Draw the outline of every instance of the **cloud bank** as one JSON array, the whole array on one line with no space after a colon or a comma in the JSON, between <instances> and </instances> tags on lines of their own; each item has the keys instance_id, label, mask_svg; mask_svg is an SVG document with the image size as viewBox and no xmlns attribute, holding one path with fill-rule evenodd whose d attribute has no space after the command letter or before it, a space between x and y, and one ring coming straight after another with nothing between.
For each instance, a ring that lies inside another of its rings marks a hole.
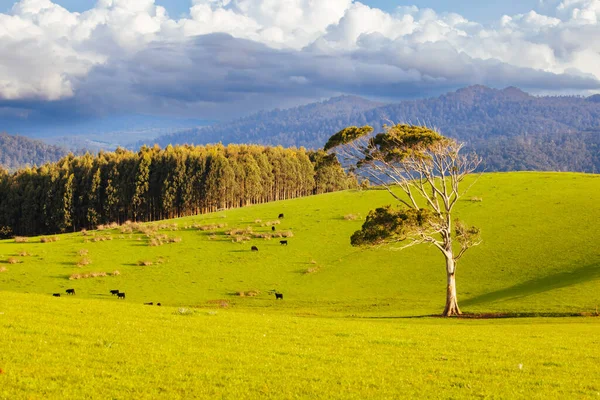
<instances>
[{"instance_id":1,"label":"cloud bank","mask_svg":"<svg viewBox=\"0 0 600 400\"><path fill-rule=\"evenodd\" d=\"M192 0L188 18L174 19L152 0L99 0L94 8L82 13L70 12L49 0L20 0L8 14L0 14L0 114L25 118L44 114L67 118L120 113L159 113L213 118L239 115L262 108L298 103L342 93L366 95L396 99L437 93L472 84L483 84L496 87L514 85L539 93L590 93L600 91L600 40L600 0L565 0L543 5L544 10L503 17L493 25L485 26L456 14L438 14L434 10L403 6L390 13L351 0Z\"/></svg>"}]
</instances>

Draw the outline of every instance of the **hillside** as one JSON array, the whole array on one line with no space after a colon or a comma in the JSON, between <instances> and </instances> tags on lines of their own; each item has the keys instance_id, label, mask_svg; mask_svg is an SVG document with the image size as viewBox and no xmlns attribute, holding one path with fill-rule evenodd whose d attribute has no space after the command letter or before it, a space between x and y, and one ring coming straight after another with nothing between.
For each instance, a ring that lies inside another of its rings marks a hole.
<instances>
[{"instance_id":1,"label":"hillside","mask_svg":"<svg viewBox=\"0 0 600 400\"><path fill-rule=\"evenodd\" d=\"M378 129L384 124L405 122L415 124L425 124L439 129L443 134L467 142L485 158L487 171L536 170L579 171L591 172L600 171L600 104L596 95L589 98L575 97L534 97L514 87L498 90L480 86L473 86L434 98L405 101L395 104L380 105L355 97L344 97L293 109L259 113L245 118L218 125L196 129L158 138L157 142L163 146L170 143L206 143L210 142L276 144L321 148L329 137L346 126L370 124Z\"/></svg>"},{"instance_id":2,"label":"hillside","mask_svg":"<svg viewBox=\"0 0 600 400\"><path fill-rule=\"evenodd\" d=\"M281 311L344 315L418 315L440 313L444 303L444 274L442 258L435 250L424 246L398 252L381 249L360 249L349 246L349 237L361 224L370 208L391 203L389 195L381 190L340 192L255 206L154 224L155 229L128 225L102 231L61 235L56 240L33 238L26 242L0 241L0 265L8 270L0 274L0 290L49 294L75 288L79 297L115 301L108 292L113 289L124 290L130 303L161 302L165 305L198 306L228 304L235 308L277 309ZM591 312L600 302L600 253L593 238L600 236L599 217L600 175L542 173L483 174L457 211L462 219L481 228L485 244L470 251L461 262L458 272L458 290L461 307L465 312ZM270 225L281 212L286 216L276 225L276 234L287 237L289 246L280 246L278 236L268 241L260 237L272 233ZM285 301L277 304L268 292L275 289L285 294ZM92 272L109 274L69 281L71 274L83 276ZM257 296L240 297L237 293L259 292ZM252 245L259 247L258 253L249 251ZM225 231L240 230L229 237ZM470 195L483 201L469 201Z\"/></svg>"},{"instance_id":3,"label":"hillside","mask_svg":"<svg viewBox=\"0 0 600 400\"><path fill-rule=\"evenodd\" d=\"M37 140L33 140L22 136L15 136L4 133L0 133L0 166L11 170L21 168L26 166L41 165L50 162L54 162L67 154L67 150L61 147L49 145Z\"/></svg>"}]
</instances>

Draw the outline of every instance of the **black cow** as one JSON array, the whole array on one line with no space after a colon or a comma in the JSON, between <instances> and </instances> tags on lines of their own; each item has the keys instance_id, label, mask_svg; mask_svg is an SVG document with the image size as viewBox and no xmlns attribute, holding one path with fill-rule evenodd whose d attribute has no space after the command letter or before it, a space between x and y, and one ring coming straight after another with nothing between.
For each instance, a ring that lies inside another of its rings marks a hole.
<instances>
[{"instance_id":1,"label":"black cow","mask_svg":"<svg viewBox=\"0 0 600 400\"><path fill-rule=\"evenodd\" d=\"M118 298L121 299L125 299L125 294L124 292L120 292L118 293L117 294Z\"/></svg>"},{"instance_id":2,"label":"black cow","mask_svg":"<svg viewBox=\"0 0 600 400\"><path fill-rule=\"evenodd\" d=\"M119 291L120 290L110 290L111 295L118 295Z\"/></svg>"},{"instance_id":3,"label":"black cow","mask_svg":"<svg viewBox=\"0 0 600 400\"><path fill-rule=\"evenodd\" d=\"M281 293L275 293L276 299L277 300L279 299L283 300L283 294Z\"/></svg>"},{"instance_id":4,"label":"black cow","mask_svg":"<svg viewBox=\"0 0 600 400\"><path fill-rule=\"evenodd\" d=\"M157 303L157 306L161 306L161 303Z\"/></svg>"},{"instance_id":5,"label":"black cow","mask_svg":"<svg viewBox=\"0 0 600 400\"><path fill-rule=\"evenodd\" d=\"M272 226L271 229L273 231L277 230L276 229L275 226Z\"/></svg>"},{"instance_id":6,"label":"black cow","mask_svg":"<svg viewBox=\"0 0 600 400\"><path fill-rule=\"evenodd\" d=\"M75 295L75 289L68 289L67 288L66 293L69 295Z\"/></svg>"},{"instance_id":7,"label":"black cow","mask_svg":"<svg viewBox=\"0 0 600 400\"><path fill-rule=\"evenodd\" d=\"M59 293L55 293L54 292L53 297L61 297L61 294Z\"/></svg>"},{"instance_id":8,"label":"black cow","mask_svg":"<svg viewBox=\"0 0 600 400\"><path fill-rule=\"evenodd\" d=\"M251 251L256 252L260 251L259 250L257 246L252 246L251 249Z\"/></svg>"},{"instance_id":9,"label":"black cow","mask_svg":"<svg viewBox=\"0 0 600 400\"><path fill-rule=\"evenodd\" d=\"M288 246L286 245L288 245L288 241L286 240L281 240L280 243L282 245Z\"/></svg>"},{"instance_id":10,"label":"black cow","mask_svg":"<svg viewBox=\"0 0 600 400\"><path fill-rule=\"evenodd\" d=\"M282 212L280 215L279 213L278 219L280 219L284 218L284 214Z\"/></svg>"},{"instance_id":11,"label":"black cow","mask_svg":"<svg viewBox=\"0 0 600 400\"><path fill-rule=\"evenodd\" d=\"M147 305L152 306L153 304L153 302L148 302L150 303L144 303L144 305Z\"/></svg>"}]
</instances>

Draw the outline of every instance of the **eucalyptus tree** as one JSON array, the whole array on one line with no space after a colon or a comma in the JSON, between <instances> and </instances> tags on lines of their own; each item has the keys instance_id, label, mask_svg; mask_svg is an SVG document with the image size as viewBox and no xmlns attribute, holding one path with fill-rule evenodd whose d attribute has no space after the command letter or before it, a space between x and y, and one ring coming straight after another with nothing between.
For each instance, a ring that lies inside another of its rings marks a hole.
<instances>
[{"instance_id":1,"label":"eucalyptus tree","mask_svg":"<svg viewBox=\"0 0 600 400\"><path fill-rule=\"evenodd\" d=\"M455 207L465 191L460 187L465 178L476 170L482 160L474 154L462 154L464 145L425 127L405 125L385 126L385 132L375 135L371 127L349 127L332 136L323 150L337 154L344 166L359 175L385 188L396 201L396 207L386 206L370 211L361 229L351 236L352 246L370 246L402 243L398 249L403 249L420 244L430 244L439 250L444 258L447 281L446 304L443 315L450 316L462 314L458 304L456 285L456 271L458 262L468 249L481 243L480 230L454 218Z\"/></svg>"}]
</instances>

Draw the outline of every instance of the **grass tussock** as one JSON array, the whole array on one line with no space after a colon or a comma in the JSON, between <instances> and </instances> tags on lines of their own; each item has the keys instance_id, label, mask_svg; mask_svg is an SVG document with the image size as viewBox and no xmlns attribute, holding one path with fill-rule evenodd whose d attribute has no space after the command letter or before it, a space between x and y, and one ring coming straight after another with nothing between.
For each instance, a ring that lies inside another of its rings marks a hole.
<instances>
[{"instance_id":1,"label":"grass tussock","mask_svg":"<svg viewBox=\"0 0 600 400\"><path fill-rule=\"evenodd\" d=\"M268 221L261 225L263 227L269 227L282 224L280 220L275 220L273 221Z\"/></svg>"},{"instance_id":2,"label":"grass tussock","mask_svg":"<svg viewBox=\"0 0 600 400\"><path fill-rule=\"evenodd\" d=\"M18 256L23 257L28 257L32 255L26 251L22 251L18 253Z\"/></svg>"},{"instance_id":3,"label":"grass tussock","mask_svg":"<svg viewBox=\"0 0 600 400\"><path fill-rule=\"evenodd\" d=\"M236 296L241 297L255 297L259 295L260 293L260 291L256 290L252 290L248 291L239 291L235 293Z\"/></svg>"},{"instance_id":4,"label":"grass tussock","mask_svg":"<svg viewBox=\"0 0 600 400\"><path fill-rule=\"evenodd\" d=\"M60 240L58 236L51 236L49 237L44 237L40 238L40 242L43 243L49 243L56 242Z\"/></svg>"},{"instance_id":5,"label":"grass tussock","mask_svg":"<svg viewBox=\"0 0 600 400\"><path fill-rule=\"evenodd\" d=\"M232 241L234 243L243 243L251 240L251 237L242 235L235 235L237 236L233 236Z\"/></svg>"},{"instance_id":6,"label":"grass tussock","mask_svg":"<svg viewBox=\"0 0 600 400\"><path fill-rule=\"evenodd\" d=\"M271 234L267 233L260 233L256 232L258 233L253 233L252 236L254 238L260 239L271 240L273 236Z\"/></svg>"},{"instance_id":7,"label":"grass tussock","mask_svg":"<svg viewBox=\"0 0 600 400\"><path fill-rule=\"evenodd\" d=\"M7 263L12 265L21 263L21 261L16 258L12 257L11 257L7 259Z\"/></svg>"},{"instance_id":8,"label":"grass tussock","mask_svg":"<svg viewBox=\"0 0 600 400\"><path fill-rule=\"evenodd\" d=\"M153 261L147 260L140 260L139 262L138 260L138 265L141 266L152 266L154 264Z\"/></svg>"},{"instance_id":9,"label":"grass tussock","mask_svg":"<svg viewBox=\"0 0 600 400\"><path fill-rule=\"evenodd\" d=\"M310 267L305 270L304 273L306 275L314 274L319 272L321 269L321 267L316 265L311 267Z\"/></svg>"},{"instance_id":10,"label":"grass tussock","mask_svg":"<svg viewBox=\"0 0 600 400\"><path fill-rule=\"evenodd\" d=\"M262 220L261 219L257 219L253 222L256 224L262 224Z\"/></svg>"},{"instance_id":11,"label":"grass tussock","mask_svg":"<svg viewBox=\"0 0 600 400\"><path fill-rule=\"evenodd\" d=\"M111 276L115 277L113 276L119 276L121 275L120 271L116 270L112 272L111 275Z\"/></svg>"},{"instance_id":12,"label":"grass tussock","mask_svg":"<svg viewBox=\"0 0 600 400\"><path fill-rule=\"evenodd\" d=\"M29 242L29 238L25 237L15 237L15 243L27 243Z\"/></svg>"},{"instance_id":13,"label":"grass tussock","mask_svg":"<svg viewBox=\"0 0 600 400\"><path fill-rule=\"evenodd\" d=\"M197 230L204 231L213 231L227 227L227 223L223 223L219 224L210 224L206 225L194 224L192 227Z\"/></svg>"},{"instance_id":14,"label":"grass tussock","mask_svg":"<svg viewBox=\"0 0 600 400\"><path fill-rule=\"evenodd\" d=\"M359 219L360 217L358 215L354 214L347 214L345 215L344 216L344 220L350 221L354 221Z\"/></svg>"},{"instance_id":15,"label":"grass tussock","mask_svg":"<svg viewBox=\"0 0 600 400\"><path fill-rule=\"evenodd\" d=\"M86 249L81 249L76 253L80 256L83 257L88 255L89 251Z\"/></svg>"},{"instance_id":16,"label":"grass tussock","mask_svg":"<svg viewBox=\"0 0 600 400\"><path fill-rule=\"evenodd\" d=\"M87 257L82 257L76 264L76 266L80 268L91 264L92 262L92 260Z\"/></svg>"},{"instance_id":17,"label":"grass tussock","mask_svg":"<svg viewBox=\"0 0 600 400\"><path fill-rule=\"evenodd\" d=\"M225 233L230 236L250 235L254 232L253 231L252 227L249 227L245 228L239 228L230 230L226 232Z\"/></svg>"},{"instance_id":18,"label":"grass tussock","mask_svg":"<svg viewBox=\"0 0 600 400\"><path fill-rule=\"evenodd\" d=\"M0 266L0 273L7 272L8 270L7 268L2 266L1 268Z\"/></svg>"},{"instance_id":19,"label":"grass tussock","mask_svg":"<svg viewBox=\"0 0 600 400\"><path fill-rule=\"evenodd\" d=\"M468 200L471 202L481 202L484 200L480 197L472 197Z\"/></svg>"},{"instance_id":20,"label":"grass tussock","mask_svg":"<svg viewBox=\"0 0 600 400\"><path fill-rule=\"evenodd\" d=\"M92 239L92 242L96 243L99 242L112 241L113 239L114 238L110 235L104 235L100 236L97 236Z\"/></svg>"},{"instance_id":21,"label":"grass tussock","mask_svg":"<svg viewBox=\"0 0 600 400\"><path fill-rule=\"evenodd\" d=\"M108 273L104 272L90 272L88 273L76 273L69 276L69 280L75 280L88 279L95 278L104 277L108 276Z\"/></svg>"}]
</instances>

